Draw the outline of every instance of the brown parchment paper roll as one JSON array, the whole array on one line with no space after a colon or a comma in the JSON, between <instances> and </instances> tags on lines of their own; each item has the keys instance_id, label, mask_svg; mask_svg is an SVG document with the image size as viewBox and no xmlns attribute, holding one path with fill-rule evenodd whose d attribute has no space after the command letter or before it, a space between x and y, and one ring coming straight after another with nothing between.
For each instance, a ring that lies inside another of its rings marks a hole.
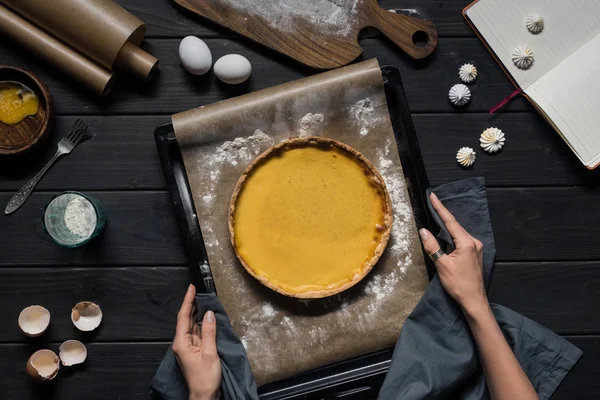
<instances>
[{"instance_id":1,"label":"brown parchment paper roll","mask_svg":"<svg viewBox=\"0 0 600 400\"><path fill-rule=\"evenodd\" d=\"M381 74L377 60L371 60L173 115L172 119L177 139L181 149L218 294L232 320L233 326L246 348L258 385L286 378L310 369L393 346L405 319L421 297L428 283L425 266L388 111ZM304 301L279 295L254 280L239 263L230 243L227 224L229 203L236 182L252 159L274 144L294 136L322 136L336 139L357 149L370 160L383 176L392 200L395 220L389 244L380 261L361 283L344 293L325 299Z\"/></svg>"},{"instance_id":2,"label":"brown parchment paper roll","mask_svg":"<svg viewBox=\"0 0 600 400\"><path fill-rule=\"evenodd\" d=\"M6 6L87 56L107 69L112 70L116 63L123 69L145 80L150 75L158 60L139 48L146 31L146 26L142 21L111 0L0 0ZM129 43L126 51L122 52L123 47Z\"/></svg>"},{"instance_id":3,"label":"brown parchment paper roll","mask_svg":"<svg viewBox=\"0 0 600 400\"><path fill-rule=\"evenodd\" d=\"M0 4L0 32L42 59L56 67L99 95L104 96L109 92L113 84L114 74L86 57L12 11Z\"/></svg>"}]
</instances>

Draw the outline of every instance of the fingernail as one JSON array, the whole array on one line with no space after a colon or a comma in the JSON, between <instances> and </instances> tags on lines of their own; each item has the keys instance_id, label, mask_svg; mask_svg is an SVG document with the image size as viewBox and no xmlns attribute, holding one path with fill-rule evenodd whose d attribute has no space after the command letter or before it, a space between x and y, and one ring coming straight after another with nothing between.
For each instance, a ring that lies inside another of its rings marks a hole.
<instances>
[{"instance_id":1,"label":"fingernail","mask_svg":"<svg viewBox=\"0 0 600 400\"><path fill-rule=\"evenodd\" d=\"M213 311L207 311L204 318L206 323L214 323L215 321L215 316Z\"/></svg>"},{"instance_id":2,"label":"fingernail","mask_svg":"<svg viewBox=\"0 0 600 400\"><path fill-rule=\"evenodd\" d=\"M429 236L429 235L426 229L422 228L424 229L419 230L419 235L420 233L421 238L423 241L428 240Z\"/></svg>"},{"instance_id":3,"label":"fingernail","mask_svg":"<svg viewBox=\"0 0 600 400\"><path fill-rule=\"evenodd\" d=\"M433 192L431 192L430 197L435 200L439 200L435 193Z\"/></svg>"}]
</instances>

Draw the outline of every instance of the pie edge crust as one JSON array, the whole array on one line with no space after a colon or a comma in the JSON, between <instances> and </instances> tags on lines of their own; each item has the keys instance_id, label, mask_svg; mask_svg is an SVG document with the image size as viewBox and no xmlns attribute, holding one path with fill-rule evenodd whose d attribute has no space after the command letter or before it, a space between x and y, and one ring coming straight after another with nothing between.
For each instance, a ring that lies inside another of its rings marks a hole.
<instances>
[{"instance_id":1,"label":"pie edge crust","mask_svg":"<svg viewBox=\"0 0 600 400\"><path fill-rule=\"evenodd\" d=\"M261 283L276 292L289 297L311 299L325 298L343 292L360 282L373 268L383 253L389 241L391 233L393 218L393 212L391 200L384 179L368 159L355 149L343 143L333 139L318 137L307 137L305 138L292 138L279 143L266 150L251 162L244 171L236 184L230 202L228 220L228 225L231 243L237 258L248 273ZM274 284L264 277L258 276L239 254L235 242L234 219L237 200L247 177L253 172L254 168L280 149L291 146L297 147L316 145L332 145L348 153L353 157L363 163L371 173L374 181L382 190L385 198L385 210L384 219L385 229L371 259L365 263L362 273L355 275L351 281L336 288L297 293L289 292Z\"/></svg>"}]
</instances>

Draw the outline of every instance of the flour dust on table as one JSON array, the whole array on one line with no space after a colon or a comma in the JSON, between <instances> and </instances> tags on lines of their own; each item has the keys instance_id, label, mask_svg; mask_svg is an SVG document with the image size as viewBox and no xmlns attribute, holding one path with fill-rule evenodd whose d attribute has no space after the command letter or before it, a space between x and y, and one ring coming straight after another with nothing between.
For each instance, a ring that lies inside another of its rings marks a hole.
<instances>
[{"instance_id":1,"label":"flour dust on table","mask_svg":"<svg viewBox=\"0 0 600 400\"><path fill-rule=\"evenodd\" d=\"M358 20L357 6L360 0L318 0L308 1L286 0L221 0L221 2L248 16L260 18L272 28L285 32L291 32L298 21L311 24L314 29L325 34L331 34L342 37L349 34Z\"/></svg>"}]
</instances>

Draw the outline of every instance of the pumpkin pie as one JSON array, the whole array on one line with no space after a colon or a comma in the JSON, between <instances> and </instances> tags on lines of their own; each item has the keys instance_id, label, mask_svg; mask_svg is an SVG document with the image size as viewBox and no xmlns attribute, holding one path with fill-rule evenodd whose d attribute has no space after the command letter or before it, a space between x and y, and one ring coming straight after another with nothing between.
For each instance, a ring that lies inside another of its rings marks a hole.
<instances>
[{"instance_id":1,"label":"pumpkin pie","mask_svg":"<svg viewBox=\"0 0 600 400\"><path fill-rule=\"evenodd\" d=\"M268 287L284 295L300 298L320 298L336 294L353 286L368 274L383 252L389 239L392 222L392 206L383 178L366 158L353 148L331 139L312 137L287 140L267 150L249 165L237 183L230 203L229 224L231 242L242 265L252 276Z\"/></svg>"}]
</instances>

